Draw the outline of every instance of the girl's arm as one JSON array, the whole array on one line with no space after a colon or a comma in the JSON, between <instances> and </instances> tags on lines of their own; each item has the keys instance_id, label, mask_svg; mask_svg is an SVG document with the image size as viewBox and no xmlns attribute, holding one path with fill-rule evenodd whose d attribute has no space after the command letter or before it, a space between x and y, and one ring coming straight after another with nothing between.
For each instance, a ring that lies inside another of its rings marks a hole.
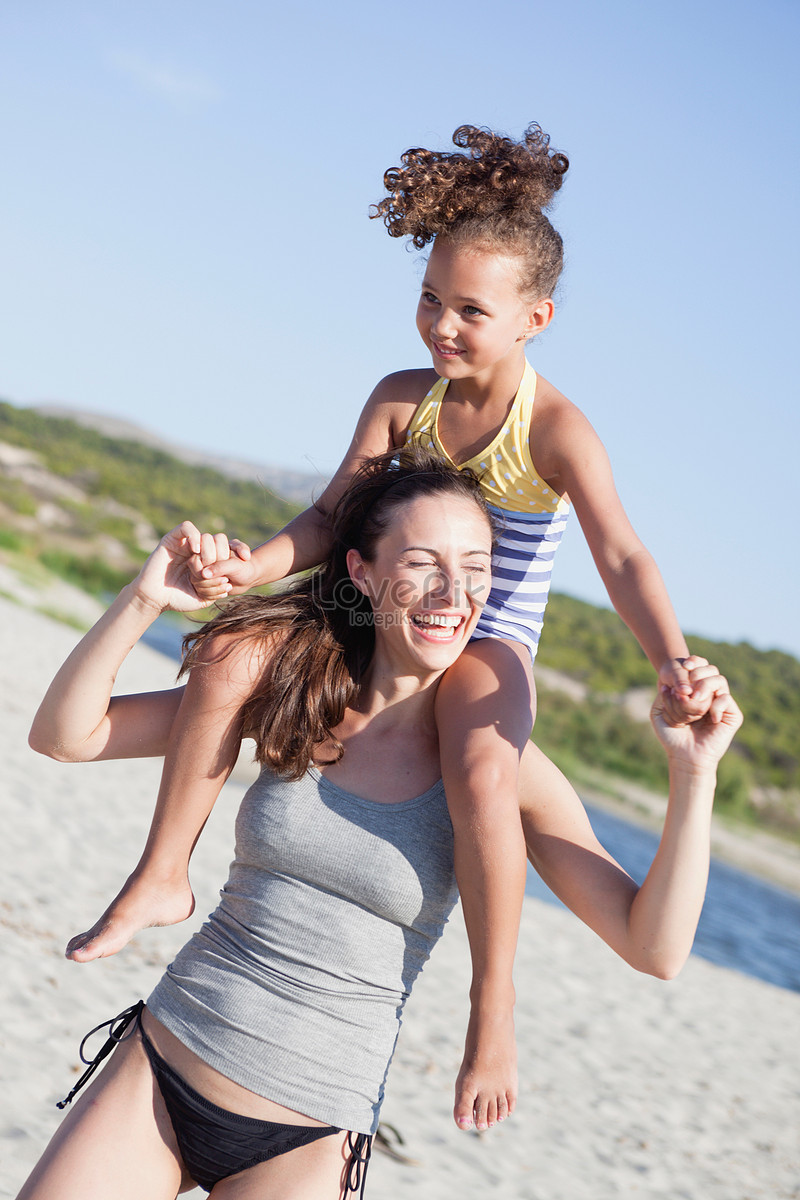
<instances>
[{"instance_id":1,"label":"girl's arm","mask_svg":"<svg viewBox=\"0 0 800 1200\"><path fill-rule=\"evenodd\" d=\"M331 545L329 517L355 473L366 459L388 452L402 444L406 428L417 404L436 376L431 370L407 370L385 377L375 388L361 413L349 448L341 464L317 501L266 542L252 550L239 541L231 542L232 556L220 551L218 561L202 565L198 559L193 564L193 585L208 604L228 591L238 594L256 586L272 583L316 566L325 559ZM203 544L209 554L213 553L212 545Z\"/></svg>"},{"instance_id":2,"label":"girl's arm","mask_svg":"<svg viewBox=\"0 0 800 1200\"><path fill-rule=\"evenodd\" d=\"M742 722L740 710L728 693L726 681L704 660L692 657L688 661L690 684L707 709L702 719L673 728L665 719L662 693L656 701L650 718L668 756L670 788L667 812L657 853L642 885L638 886L596 839L581 801L558 769L533 745L524 754L520 780L523 823L530 861L557 896L631 966L661 978L671 978L678 973L690 952L705 894L709 862L710 822L718 763Z\"/></svg>"},{"instance_id":3,"label":"girl's arm","mask_svg":"<svg viewBox=\"0 0 800 1200\"><path fill-rule=\"evenodd\" d=\"M631 630L660 678L660 683L671 689L666 700L669 715L675 720L700 714L701 709L690 695L682 660L690 654L658 567L632 527L617 492L609 459L602 443L585 415L543 380L543 396L532 433L537 467L555 491L567 496L576 513L596 565L615 610ZM672 698L678 694L682 698L679 707Z\"/></svg>"},{"instance_id":4,"label":"girl's arm","mask_svg":"<svg viewBox=\"0 0 800 1200\"><path fill-rule=\"evenodd\" d=\"M191 557L200 552L200 533L187 521L166 535L146 562L136 579L125 587L102 617L77 645L51 683L35 717L28 740L34 750L65 762L134 757L161 756L166 752L170 729L183 693L183 688L132 696L110 697L118 671L128 653L161 612L198 610L204 606L191 587L188 566Z\"/></svg>"},{"instance_id":5,"label":"girl's arm","mask_svg":"<svg viewBox=\"0 0 800 1200\"><path fill-rule=\"evenodd\" d=\"M567 494L579 520L594 560L615 609L633 632L656 671L668 660L688 656L688 649L657 566L631 525L617 492L607 452L592 426L580 411L562 397L563 404L554 408L548 427L548 479L559 492ZM540 471L546 473L544 464L538 463Z\"/></svg>"}]
</instances>

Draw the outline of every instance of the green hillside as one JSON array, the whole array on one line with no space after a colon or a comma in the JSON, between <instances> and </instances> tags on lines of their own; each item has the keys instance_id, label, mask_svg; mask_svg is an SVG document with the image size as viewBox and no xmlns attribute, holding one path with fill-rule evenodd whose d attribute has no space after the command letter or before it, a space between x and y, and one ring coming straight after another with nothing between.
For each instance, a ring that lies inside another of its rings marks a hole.
<instances>
[{"instance_id":1,"label":"green hillside","mask_svg":"<svg viewBox=\"0 0 800 1200\"><path fill-rule=\"evenodd\" d=\"M223 530L256 545L282 527L299 509L252 482L232 479L212 469L188 464L158 449L133 441L111 438L68 419L44 416L0 401L0 441L34 456L53 480L23 463L6 467L0 477L0 525L4 544L36 556L53 570L94 591L118 589L162 534L187 517L205 531ZM45 508L51 520L36 519ZM63 481L66 486L60 490L53 482Z\"/></svg>"},{"instance_id":2,"label":"green hillside","mask_svg":"<svg viewBox=\"0 0 800 1200\"><path fill-rule=\"evenodd\" d=\"M654 672L634 638L614 612L556 593L550 599L537 662L586 685L588 697L579 703L559 692L548 692L537 717L537 740L560 764L574 773L577 763L588 762L647 785L664 782L663 756L646 726L628 718L618 698L630 689L653 686ZM800 837L800 660L780 651L760 651L746 643L718 642L688 634L689 649L715 663L723 672L745 715L745 723L721 766L718 803L733 813Z\"/></svg>"},{"instance_id":3,"label":"green hillside","mask_svg":"<svg viewBox=\"0 0 800 1200\"><path fill-rule=\"evenodd\" d=\"M235 480L207 467L191 466L161 451L133 441L110 438L67 419L46 416L0 401L0 557L16 566L36 563L96 594L110 594L129 579L162 533L187 516L208 531L223 529L255 545L285 524L298 510L254 483ZM646 724L630 716L623 699L631 689L653 687L653 672L634 639L614 613L557 593L551 598L538 662L583 687L580 701L559 690L541 690L536 740L576 780L586 776L619 777L663 790L664 758ZM745 643L735 645L689 636L690 648L720 666L745 713L745 723L721 768L718 807L736 817L800 838L800 661L779 651L762 652Z\"/></svg>"}]
</instances>

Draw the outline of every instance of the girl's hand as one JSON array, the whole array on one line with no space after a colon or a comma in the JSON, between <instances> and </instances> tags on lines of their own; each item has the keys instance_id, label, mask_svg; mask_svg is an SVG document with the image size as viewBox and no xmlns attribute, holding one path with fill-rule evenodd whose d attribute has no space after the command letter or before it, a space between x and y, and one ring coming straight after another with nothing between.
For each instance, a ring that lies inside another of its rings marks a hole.
<instances>
[{"instance_id":1,"label":"girl's hand","mask_svg":"<svg viewBox=\"0 0 800 1200\"><path fill-rule=\"evenodd\" d=\"M740 709L729 693L727 681L714 666L697 656L684 660L695 706L701 709L701 715L684 716L682 720L675 721L667 702L669 691L663 684L651 709L651 719L655 732L673 763L682 762L693 769L715 767L728 748L743 719Z\"/></svg>"},{"instance_id":2,"label":"girl's hand","mask_svg":"<svg viewBox=\"0 0 800 1200\"><path fill-rule=\"evenodd\" d=\"M138 599L143 603L160 611L170 610L182 612L196 611L208 606L212 601L230 590L227 585L213 597L207 599L195 589L191 565L203 552L203 542L212 535L202 535L191 522L185 521L165 535L145 563L131 586ZM224 535L216 535L223 540L226 555L228 543Z\"/></svg>"},{"instance_id":3,"label":"girl's hand","mask_svg":"<svg viewBox=\"0 0 800 1200\"><path fill-rule=\"evenodd\" d=\"M225 534L202 534L199 549L190 562L191 582L195 593L208 605L230 594L239 594L248 590L256 581L255 568L251 561L251 548L239 539L228 540Z\"/></svg>"}]
</instances>

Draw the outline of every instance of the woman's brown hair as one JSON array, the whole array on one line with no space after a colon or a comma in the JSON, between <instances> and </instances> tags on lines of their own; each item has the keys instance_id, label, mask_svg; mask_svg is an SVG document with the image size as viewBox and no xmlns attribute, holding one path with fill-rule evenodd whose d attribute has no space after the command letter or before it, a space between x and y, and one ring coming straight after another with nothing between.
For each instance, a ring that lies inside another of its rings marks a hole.
<instances>
[{"instance_id":1,"label":"woman's brown hair","mask_svg":"<svg viewBox=\"0 0 800 1200\"><path fill-rule=\"evenodd\" d=\"M372 609L366 596L351 582L346 560L348 551L355 548L366 562L373 561L377 545L399 506L425 496L454 496L469 499L484 513L491 529L492 523L476 477L470 471L460 471L427 451L414 447L368 460L357 472L329 519L334 540L328 558L316 571L277 595L244 595L231 600L217 616L184 640L187 651L181 670L202 669L202 647L218 634L231 634L270 646L266 666L255 690L243 708L243 729L256 740L256 759L287 779L300 779L312 761L315 748L329 740L356 694L373 655L375 636ZM333 756L340 759L344 748L333 738Z\"/></svg>"},{"instance_id":2,"label":"woman's brown hair","mask_svg":"<svg viewBox=\"0 0 800 1200\"><path fill-rule=\"evenodd\" d=\"M439 235L459 243L521 258L520 293L530 302L552 295L563 266L563 241L544 213L559 189L570 162L562 152L550 150L549 138L536 123L529 125L519 142L487 129L464 124L452 134L456 152L434 151L421 148L408 149L401 157L402 165L386 171L383 181L389 195L370 209L370 216L382 218L391 237L409 236L414 246L421 249Z\"/></svg>"}]
</instances>

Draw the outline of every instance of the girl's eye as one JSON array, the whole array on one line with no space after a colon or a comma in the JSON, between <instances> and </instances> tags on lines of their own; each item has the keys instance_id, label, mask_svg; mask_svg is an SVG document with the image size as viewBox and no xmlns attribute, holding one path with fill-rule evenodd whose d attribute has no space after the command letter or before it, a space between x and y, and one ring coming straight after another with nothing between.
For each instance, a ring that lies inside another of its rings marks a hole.
<instances>
[{"instance_id":1,"label":"girl's eye","mask_svg":"<svg viewBox=\"0 0 800 1200\"><path fill-rule=\"evenodd\" d=\"M479 315L484 315L482 310L475 306L471 305L467 305L463 308L465 313L470 316Z\"/></svg>"},{"instance_id":2,"label":"girl's eye","mask_svg":"<svg viewBox=\"0 0 800 1200\"><path fill-rule=\"evenodd\" d=\"M423 291L422 295L422 299L425 303L430 304L437 304L438 300L436 296L432 293Z\"/></svg>"}]
</instances>

